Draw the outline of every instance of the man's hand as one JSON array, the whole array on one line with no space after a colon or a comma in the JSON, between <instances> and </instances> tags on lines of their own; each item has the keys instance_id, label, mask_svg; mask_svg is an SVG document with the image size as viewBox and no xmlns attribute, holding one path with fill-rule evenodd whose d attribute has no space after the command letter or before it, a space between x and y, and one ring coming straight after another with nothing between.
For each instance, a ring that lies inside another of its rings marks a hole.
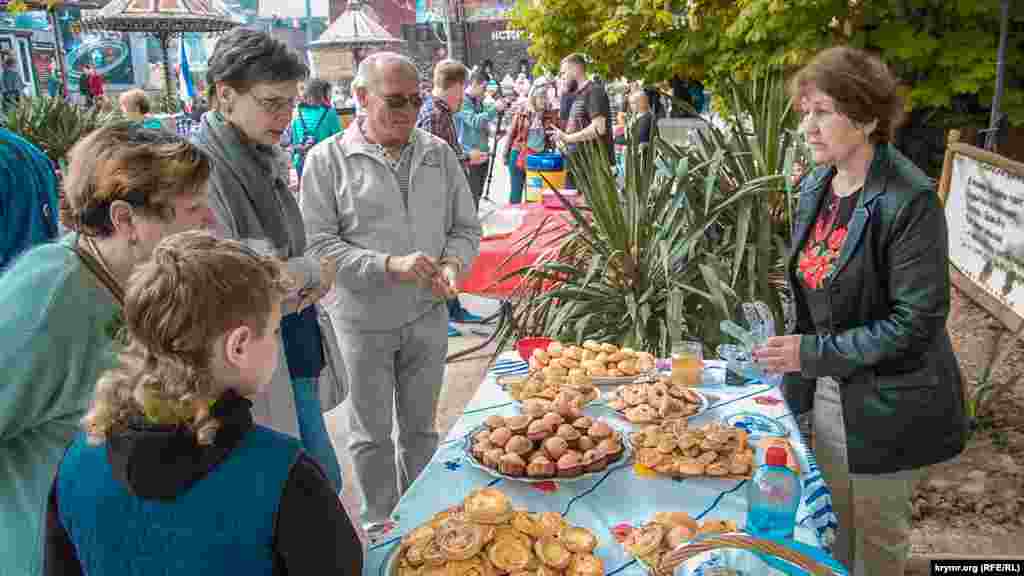
<instances>
[{"instance_id":1,"label":"man's hand","mask_svg":"<svg viewBox=\"0 0 1024 576\"><path fill-rule=\"evenodd\" d=\"M458 269L457 265L451 262L446 262L440 266L440 273L434 277L431 286L432 291L435 296L448 300L457 296L457 281Z\"/></svg>"},{"instance_id":2,"label":"man's hand","mask_svg":"<svg viewBox=\"0 0 1024 576\"><path fill-rule=\"evenodd\" d=\"M393 256L388 259L387 266L387 271L395 276L401 282L416 282L422 285L428 285L432 283L434 278L441 272L437 260L421 252L416 252L405 256Z\"/></svg>"}]
</instances>

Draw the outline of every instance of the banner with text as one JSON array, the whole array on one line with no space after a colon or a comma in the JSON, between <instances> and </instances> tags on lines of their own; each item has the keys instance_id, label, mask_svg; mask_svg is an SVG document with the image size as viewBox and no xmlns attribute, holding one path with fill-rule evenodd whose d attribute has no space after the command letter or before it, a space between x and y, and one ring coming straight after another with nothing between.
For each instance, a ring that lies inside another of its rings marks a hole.
<instances>
[{"instance_id":1,"label":"banner with text","mask_svg":"<svg viewBox=\"0 0 1024 576\"><path fill-rule=\"evenodd\" d=\"M992 164L978 158L954 152L945 208L949 230L949 253L951 263L963 274L1019 317L1024 318L1024 172Z\"/></svg>"}]
</instances>

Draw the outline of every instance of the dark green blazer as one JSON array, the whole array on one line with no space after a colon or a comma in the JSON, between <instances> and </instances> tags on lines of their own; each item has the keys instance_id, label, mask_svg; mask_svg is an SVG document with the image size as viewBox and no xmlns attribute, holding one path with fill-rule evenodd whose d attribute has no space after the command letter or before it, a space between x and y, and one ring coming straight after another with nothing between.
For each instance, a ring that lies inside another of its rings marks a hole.
<instances>
[{"instance_id":1,"label":"dark green blazer","mask_svg":"<svg viewBox=\"0 0 1024 576\"><path fill-rule=\"evenodd\" d=\"M796 297L797 334L802 334L800 347L801 373L788 374L783 381L783 392L794 414L812 410L816 377L831 376L841 382L841 393L851 473L877 474L916 468L950 459L964 449L967 431L961 376L945 326L950 304L947 222L932 181L891 145L879 145L848 228L848 234L829 282L830 330L817 334L795 274L797 257L814 223L836 169L821 167L802 179L795 218L793 244L787 259L788 277Z\"/></svg>"}]
</instances>

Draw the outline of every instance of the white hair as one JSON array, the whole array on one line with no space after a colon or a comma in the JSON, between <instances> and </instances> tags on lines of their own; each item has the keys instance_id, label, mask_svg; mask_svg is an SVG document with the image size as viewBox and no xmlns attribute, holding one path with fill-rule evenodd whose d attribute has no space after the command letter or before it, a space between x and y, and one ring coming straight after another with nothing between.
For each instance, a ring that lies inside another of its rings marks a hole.
<instances>
[{"instance_id":1,"label":"white hair","mask_svg":"<svg viewBox=\"0 0 1024 576\"><path fill-rule=\"evenodd\" d=\"M380 79L381 71L384 66L390 64L397 64L408 73L410 79L419 81L419 74L414 62L406 56L395 52L376 52L366 57L360 64L353 85L353 89L362 88L369 89L376 86Z\"/></svg>"}]
</instances>

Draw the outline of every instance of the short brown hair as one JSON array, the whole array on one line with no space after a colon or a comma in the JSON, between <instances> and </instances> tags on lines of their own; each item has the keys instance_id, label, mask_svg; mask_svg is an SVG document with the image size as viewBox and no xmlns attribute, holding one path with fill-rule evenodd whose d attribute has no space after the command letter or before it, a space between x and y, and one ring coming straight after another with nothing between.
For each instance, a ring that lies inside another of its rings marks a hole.
<instances>
[{"instance_id":1,"label":"short brown hair","mask_svg":"<svg viewBox=\"0 0 1024 576\"><path fill-rule=\"evenodd\" d=\"M91 442L101 443L133 421L146 418L158 424L185 425L194 432L200 445L212 444L220 424L210 412L211 405L224 391L223 385L215 381L212 375L213 346L220 337L241 326L248 326L261 337L274 328L268 324L268 317L290 286L278 261L258 254L238 241L217 238L208 232L192 231L169 236L159 243L150 259L137 267L127 284L124 307L126 346L119 356L119 366L103 374L96 385L93 405L82 422Z\"/></svg>"},{"instance_id":2,"label":"short brown hair","mask_svg":"<svg viewBox=\"0 0 1024 576\"><path fill-rule=\"evenodd\" d=\"M857 124L866 124L877 119L877 127L869 136L872 143L886 143L891 141L903 117L903 100L897 91L898 81L885 64L876 56L866 51L844 46L826 49L817 55L793 77L789 84L789 94L798 107L801 99L812 88L819 90L833 99L839 112Z\"/></svg>"},{"instance_id":3,"label":"short brown hair","mask_svg":"<svg viewBox=\"0 0 1024 576\"><path fill-rule=\"evenodd\" d=\"M119 98L120 105L123 109L136 112L144 115L150 113L150 104L148 98L143 90L139 89L134 89L124 92Z\"/></svg>"},{"instance_id":4,"label":"short brown hair","mask_svg":"<svg viewBox=\"0 0 1024 576\"><path fill-rule=\"evenodd\" d=\"M64 183L65 197L61 207L63 224L82 233L97 236L108 236L113 233L113 224L110 219L110 204L121 199L144 213L168 220L175 217L169 199L200 193L210 174L210 161L207 155L187 140L167 131L144 128L136 122L122 121L97 129L78 142L70 151L70 163Z\"/></svg>"},{"instance_id":5,"label":"short brown hair","mask_svg":"<svg viewBox=\"0 0 1024 576\"><path fill-rule=\"evenodd\" d=\"M468 70L464 64L455 60L447 59L439 62L435 65L433 73L433 84L436 89L447 90L460 83L465 84L468 74Z\"/></svg>"}]
</instances>

